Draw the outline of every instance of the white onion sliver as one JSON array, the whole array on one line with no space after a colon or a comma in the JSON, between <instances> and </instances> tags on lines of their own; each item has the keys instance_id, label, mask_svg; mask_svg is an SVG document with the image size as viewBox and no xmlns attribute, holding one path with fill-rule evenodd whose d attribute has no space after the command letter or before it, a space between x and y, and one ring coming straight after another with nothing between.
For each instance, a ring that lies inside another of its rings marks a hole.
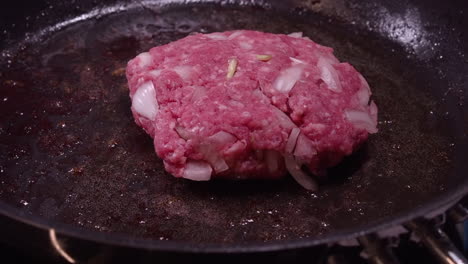
<instances>
[{"instance_id":1,"label":"white onion sliver","mask_svg":"<svg viewBox=\"0 0 468 264\"><path fill-rule=\"evenodd\" d=\"M303 37L303 32L294 32L287 35L290 37L299 38L301 38Z\"/></svg>"},{"instance_id":2,"label":"white onion sliver","mask_svg":"<svg viewBox=\"0 0 468 264\"><path fill-rule=\"evenodd\" d=\"M357 98L359 99L359 103L364 106L367 106L369 102L369 99L371 95L371 91L369 86L367 82L361 74L358 75L361 82L361 87L357 94Z\"/></svg>"},{"instance_id":3,"label":"white onion sliver","mask_svg":"<svg viewBox=\"0 0 468 264\"><path fill-rule=\"evenodd\" d=\"M275 88L278 92L285 93L289 93L293 88L298 80L301 78L303 70L303 66L297 65L296 65L282 71L274 82L273 84L274 90Z\"/></svg>"},{"instance_id":4,"label":"white onion sliver","mask_svg":"<svg viewBox=\"0 0 468 264\"><path fill-rule=\"evenodd\" d=\"M354 125L354 127L358 128L365 129L370 133L372 134L377 132L376 123L369 113L363 111L355 110L346 110L345 113L346 119Z\"/></svg>"},{"instance_id":5,"label":"white onion sliver","mask_svg":"<svg viewBox=\"0 0 468 264\"><path fill-rule=\"evenodd\" d=\"M371 101L370 108L370 115L374 124L377 125L378 115L378 110L377 106L374 101Z\"/></svg>"},{"instance_id":6,"label":"white onion sliver","mask_svg":"<svg viewBox=\"0 0 468 264\"><path fill-rule=\"evenodd\" d=\"M318 185L315 180L304 172L291 154L286 154L285 157L285 164L287 169L293 178L302 186L306 189L312 191L317 191L318 189Z\"/></svg>"},{"instance_id":7,"label":"white onion sliver","mask_svg":"<svg viewBox=\"0 0 468 264\"><path fill-rule=\"evenodd\" d=\"M370 96L369 92L368 91L365 87L361 87L359 91L356 93L356 97L358 100L360 105L365 106L367 106L369 102Z\"/></svg>"},{"instance_id":8,"label":"white onion sliver","mask_svg":"<svg viewBox=\"0 0 468 264\"><path fill-rule=\"evenodd\" d=\"M287 153L291 153L293 152L297 142L297 140L301 131L299 128L295 127L296 128L293 128L289 136L288 140L286 144L285 151Z\"/></svg>"},{"instance_id":9,"label":"white onion sliver","mask_svg":"<svg viewBox=\"0 0 468 264\"><path fill-rule=\"evenodd\" d=\"M322 53L322 55L321 59L322 59L329 63L327 64L333 65L338 64L341 62L334 56L332 55L334 54L328 53Z\"/></svg>"},{"instance_id":10,"label":"white onion sliver","mask_svg":"<svg viewBox=\"0 0 468 264\"><path fill-rule=\"evenodd\" d=\"M135 93L132 98L132 108L139 114L151 120L154 120L157 113L159 107L156 96L156 92L153 83L150 81L143 84L139 87Z\"/></svg>"},{"instance_id":11,"label":"white onion sliver","mask_svg":"<svg viewBox=\"0 0 468 264\"><path fill-rule=\"evenodd\" d=\"M296 146L294 150L294 155L298 160L303 161L307 161L312 159L317 153L316 149L313 147L312 142L308 137L303 134L300 134L297 140Z\"/></svg>"},{"instance_id":12,"label":"white onion sliver","mask_svg":"<svg viewBox=\"0 0 468 264\"><path fill-rule=\"evenodd\" d=\"M326 83L328 88L333 91L337 92L341 92L343 90L342 89L339 77L336 71L332 65L330 64L328 60L321 57L318 62L317 65L321 73L321 79Z\"/></svg>"},{"instance_id":13,"label":"white onion sliver","mask_svg":"<svg viewBox=\"0 0 468 264\"><path fill-rule=\"evenodd\" d=\"M361 84L364 88L362 89L366 89L368 92L370 96L372 94L371 91L370 87L368 83L364 77L360 74L358 75L361 82Z\"/></svg>"},{"instance_id":14,"label":"white onion sliver","mask_svg":"<svg viewBox=\"0 0 468 264\"><path fill-rule=\"evenodd\" d=\"M198 161L190 160L192 161L188 161L185 167L183 175L183 178L196 181L206 181L210 180L213 168L206 162L202 161Z\"/></svg>"},{"instance_id":15,"label":"white onion sliver","mask_svg":"<svg viewBox=\"0 0 468 264\"><path fill-rule=\"evenodd\" d=\"M277 116L279 120L279 124L284 128L288 128L292 129L292 128L296 127L296 126L286 113L282 112L282 111L275 107L273 107L272 111L276 112Z\"/></svg>"}]
</instances>

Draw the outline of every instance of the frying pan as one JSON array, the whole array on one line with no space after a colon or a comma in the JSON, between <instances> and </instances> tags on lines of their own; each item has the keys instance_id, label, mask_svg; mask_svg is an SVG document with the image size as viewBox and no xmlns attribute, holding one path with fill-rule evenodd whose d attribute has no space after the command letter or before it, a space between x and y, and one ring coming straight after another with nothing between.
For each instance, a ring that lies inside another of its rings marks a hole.
<instances>
[{"instance_id":1,"label":"frying pan","mask_svg":"<svg viewBox=\"0 0 468 264\"><path fill-rule=\"evenodd\" d=\"M95 244L175 252L232 253L283 250L332 243L390 227L450 206L468 192L468 147L468 66L466 54L468 50L468 4L464 1L381 0L227 1L46 1L17 1L6 3L1 10L0 71L0 211L6 224L4 234L17 223L31 235L49 230L60 236ZM277 33L301 32L320 44L333 47L338 58L354 65L368 80L379 108L379 133L371 136L361 149L333 169L317 193L306 192L289 178L278 181L217 181L198 183L173 178L164 171L162 163L154 154L151 139L133 123L123 68L128 60L151 47L168 43L194 32L213 32L233 29L251 29ZM22 240L5 235L9 242Z\"/></svg>"}]
</instances>

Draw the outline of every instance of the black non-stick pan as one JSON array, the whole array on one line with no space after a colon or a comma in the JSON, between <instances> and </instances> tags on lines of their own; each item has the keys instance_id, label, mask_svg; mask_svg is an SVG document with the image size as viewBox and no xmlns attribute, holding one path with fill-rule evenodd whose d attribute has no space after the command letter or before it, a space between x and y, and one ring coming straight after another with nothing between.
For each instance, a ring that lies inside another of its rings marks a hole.
<instances>
[{"instance_id":1,"label":"black non-stick pan","mask_svg":"<svg viewBox=\"0 0 468 264\"><path fill-rule=\"evenodd\" d=\"M158 250L202 252L250 252L302 247L333 242L398 224L448 206L467 193L468 187L468 65L467 61L468 41L468 3L461 1L384 0L250 1L17 1L4 2L0 14L0 186L0 212L7 217L67 236L107 244ZM278 181L216 181L201 183L177 179L166 173L154 152L151 139L133 122L125 75L126 62L139 53L184 37L194 32L214 32L234 29L249 29L278 33L300 32L321 44L333 47L338 58L354 65L368 80L379 108L379 133L372 135L362 148L330 171L328 178L324 179L318 192L312 193L303 189L290 178Z\"/></svg>"}]
</instances>

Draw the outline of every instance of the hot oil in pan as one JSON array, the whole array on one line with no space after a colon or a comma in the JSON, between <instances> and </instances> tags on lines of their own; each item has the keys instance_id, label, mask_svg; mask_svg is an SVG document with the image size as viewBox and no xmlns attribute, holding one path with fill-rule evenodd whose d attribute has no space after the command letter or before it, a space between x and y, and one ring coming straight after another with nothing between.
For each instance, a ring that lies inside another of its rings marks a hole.
<instances>
[{"instance_id":1,"label":"hot oil in pan","mask_svg":"<svg viewBox=\"0 0 468 264\"><path fill-rule=\"evenodd\" d=\"M414 76L402 74L396 65L406 60L404 53L388 53L389 48L397 48L376 37L372 40L355 38L353 32L316 15L306 16L301 20L255 7L196 6L192 8L174 6L159 10L138 9L78 23L51 35L43 42L28 46L4 59L0 79L0 199L35 214L58 221L107 232L118 232L149 238L223 243L273 240L320 236L341 228L352 228L412 208L444 190L449 181L450 161L450 141L435 132L434 126L443 126L439 121L431 119L431 111L437 108L435 100L415 87L411 80ZM176 179L164 172L162 162L155 156L151 139L133 121L125 76L126 62L140 52L183 37L192 32L209 32L243 28L282 33L302 31L317 42L334 47L338 56L356 66L370 82L380 113L379 133L372 136L363 148L331 172L330 180L315 194L308 193L290 179L277 182L231 182L221 181L198 183Z\"/></svg>"}]
</instances>

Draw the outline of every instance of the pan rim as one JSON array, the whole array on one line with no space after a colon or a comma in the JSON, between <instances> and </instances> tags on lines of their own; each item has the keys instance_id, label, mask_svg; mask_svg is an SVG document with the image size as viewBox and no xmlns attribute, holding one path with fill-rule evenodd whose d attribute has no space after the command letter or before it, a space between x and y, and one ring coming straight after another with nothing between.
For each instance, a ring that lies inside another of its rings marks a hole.
<instances>
[{"instance_id":1,"label":"pan rim","mask_svg":"<svg viewBox=\"0 0 468 264\"><path fill-rule=\"evenodd\" d=\"M139 249L164 252L181 253L196 253L205 254L226 253L230 254L270 252L306 248L337 242L376 232L380 230L384 230L391 227L400 225L411 220L428 215L445 206L450 206L454 204L464 196L468 194L468 179L466 179L451 191L447 191L441 195L412 210L407 210L401 213L383 218L365 225L347 229L340 232L333 231L326 235L316 238L311 237L307 238L260 242L248 242L244 244L235 244L199 243L184 241L164 241L147 238L132 237L128 234L120 233L107 233L49 220L44 217L28 214L19 208L14 207L0 200L0 214L33 227L46 231L52 229L59 235L64 235L73 238L105 245L134 249Z\"/></svg>"}]
</instances>

